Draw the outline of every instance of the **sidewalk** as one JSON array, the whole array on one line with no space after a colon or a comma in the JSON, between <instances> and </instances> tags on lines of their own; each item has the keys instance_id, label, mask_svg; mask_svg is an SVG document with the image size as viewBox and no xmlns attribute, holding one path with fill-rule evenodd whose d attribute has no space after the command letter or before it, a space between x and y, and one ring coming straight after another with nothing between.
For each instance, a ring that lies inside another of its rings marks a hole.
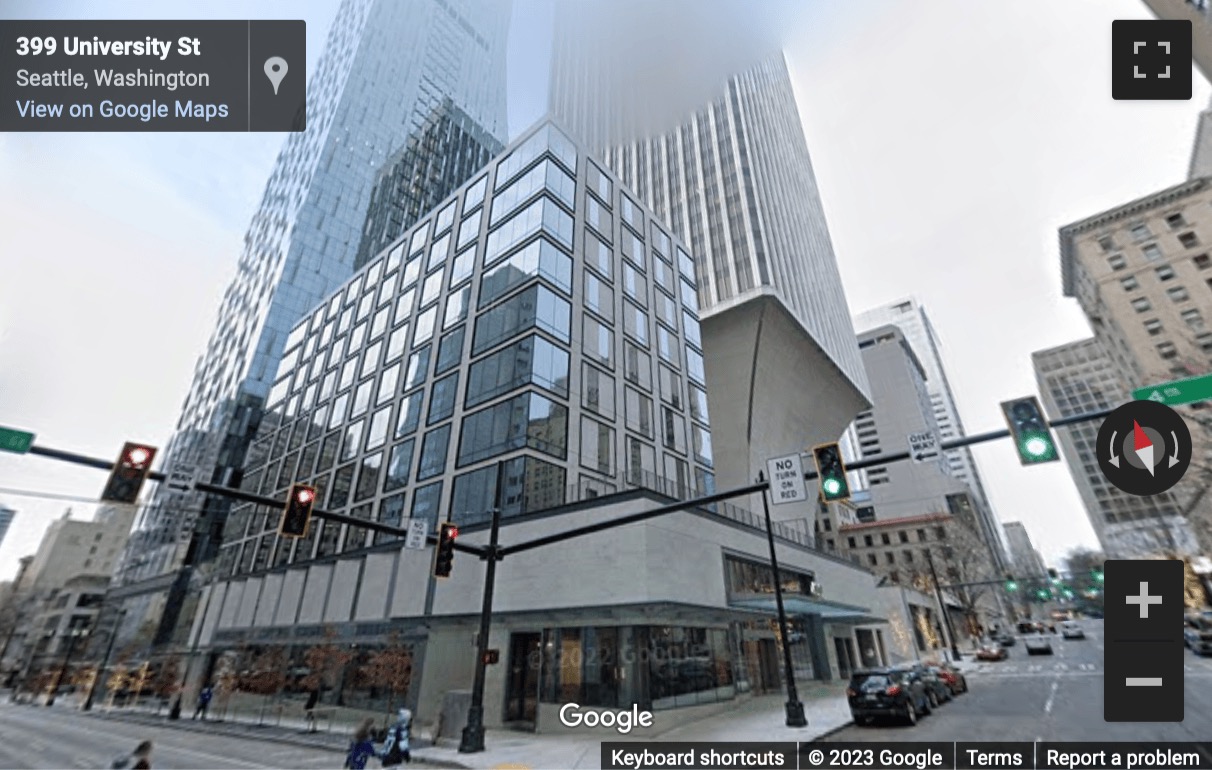
<instances>
[{"instance_id":1,"label":"sidewalk","mask_svg":"<svg viewBox=\"0 0 1212 770\"><path fill-rule=\"evenodd\" d=\"M448 768L516 768L528 770L595 770L601 768L601 745L602 741L661 742L761 742L814 740L848 725L851 720L842 682L824 683L802 683L799 694L809 724L804 728L789 728L785 725L784 694L739 699L736 708L650 736L621 735L610 729L600 733L538 734L508 730L489 729L485 736L486 751L467 755L457 751L457 743L434 745L413 736L413 762ZM117 720L182 730L275 742L344 753L350 737L342 732L305 732L296 727L235 721L194 721L186 717L172 721L152 710L94 708L91 712L78 712L99 720ZM656 712L656 722L659 726L661 712Z\"/></svg>"},{"instance_id":2,"label":"sidewalk","mask_svg":"<svg viewBox=\"0 0 1212 770\"><path fill-rule=\"evenodd\" d=\"M639 737L604 731L599 735L578 734L563 736L551 733L539 735L505 730L488 730L485 739L486 751L474 754L460 754L455 747L439 746L414 750L414 761L474 768L514 768L530 770L592 770L601 768L601 745L602 741L695 742L742 742L813 741L850 724L851 718L844 692L844 682L828 683L804 683L799 692L808 722L806 728L790 728L785 725L785 695L766 695L740 701L736 708L689 724L684 724L654 737ZM660 712L655 715L659 725Z\"/></svg>"}]
</instances>

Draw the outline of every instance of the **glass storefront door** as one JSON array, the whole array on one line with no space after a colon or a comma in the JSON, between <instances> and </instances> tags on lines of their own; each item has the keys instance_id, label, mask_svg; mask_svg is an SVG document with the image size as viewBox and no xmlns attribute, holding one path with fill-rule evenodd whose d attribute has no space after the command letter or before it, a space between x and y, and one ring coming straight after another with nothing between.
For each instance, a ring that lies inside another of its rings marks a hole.
<instances>
[{"instance_id":1,"label":"glass storefront door","mask_svg":"<svg viewBox=\"0 0 1212 770\"><path fill-rule=\"evenodd\" d=\"M509 670L506 695L505 721L533 728L537 715L540 666L540 633L536 632L528 633L512 633L510 639Z\"/></svg>"}]
</instances>

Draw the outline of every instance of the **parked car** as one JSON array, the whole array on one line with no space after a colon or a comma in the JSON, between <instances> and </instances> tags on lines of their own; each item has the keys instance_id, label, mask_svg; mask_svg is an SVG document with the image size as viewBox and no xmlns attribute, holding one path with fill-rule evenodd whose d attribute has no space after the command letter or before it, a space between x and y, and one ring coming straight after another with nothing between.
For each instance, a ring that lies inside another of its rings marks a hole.
<instances>
[{"instance_id":1,"label":"parked car","mask_svg":"<svg viewBox=\"0 0 1212 770\"><path fill-rule=\"evenodd\" d=\"M1050 638L1039 636L1029 636L1024 639L1026 650L1029 655L1053 655L1053 650Z\"/></svg>"},{"instance_id":2,"label":"parked car","mask_svg":"<svg viewBox=\"0 0 1212 770\"><path fill-rule=\"evenodd\" d=\"M1063 639L1085 639L1084 631L1078 623L1070 620L1062 623L1061 631Z\"/></svg>"},{"instance_id":3,"label":"parked car","mask_svg":"<svg viewBox=\"0 0 1212 770\"><path fill-rule=\"evenodd\" d=\"M936 664L929 665L931 669L939 679L943 681L949 688L952 694L956 695L967 692L968 688L965 676L957 669L949 664Z\"/></svg>"},{"instance_id":4,"label":"parked car","mask_svg":"<svg viewBox=\"0 0 1212 770\"><path fill-rule=\"evenodd\" d=\"M984 661L998 661L1008 659L1008 653L1004 646L999 646L987 645L978 649L976 653L976 659Z\"/></svg>"},{"instance_id":5,"label":"parked car","mask_svg":"<svg viewBox=\"0 0 1212 770\"><path fill-rule=\"evenodd\" d=\"M920 716L928 715L931 709L930 700L925 683L908 670L895 668L881 668L854 672L846 692L852 716L858 725L869 725L879 718L889 717L902 719L911 724L915 724Z\"/></svg>"},{"instance_id":6,"label":"parked car","mask_svg":"<svg viewBox=\"0 0 1212 770\"><path fill-rule=\"evenodd\" d=\"M1197 654L1202 655L1212 654L1212 616L1206 613L1198 616L1188 617L1185 624L1184 639L1187 647Z\"/></svg>"},{"instance_id":7,"label":"parked car","mask_svg":"<svg viewBox=\"0 0 1212 770\"><path fill-rule=\"evenodd\" d=\"M1015 636L1007 633L999 637L996 641L1003 647L1014 647L1017 641Z\"/></svg>"},{"instance_id":8,"label":"parked car","mask_svg":"<svg viewBox=\"0 0 1212 770\"><path fill-rule=\"evenodd\" d=\"M940 704L951 700L953 696L950 688L935 672L930 665L921 663L902 665L903 669L910 671L912 675L921 680L925 686L932 707L936 707Z\"/></svg>"}]
</instances>

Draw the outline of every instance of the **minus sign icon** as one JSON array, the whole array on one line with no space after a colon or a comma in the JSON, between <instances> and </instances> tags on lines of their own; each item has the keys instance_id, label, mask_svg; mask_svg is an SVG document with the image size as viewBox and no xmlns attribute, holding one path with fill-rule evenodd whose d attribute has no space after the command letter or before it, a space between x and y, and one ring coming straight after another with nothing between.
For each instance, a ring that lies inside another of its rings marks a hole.
<instances>
[{"instance_id":1,"label":"minus sign icon","mask_svg":"<svg viewBox=\"0 0 1212 770\"><path fill-rule=\"evenodd\" d=\"M1131 687L1159 687L1163 686L1163 679L1160 677L1126 677L1126 686Z\"/></svg>"}]
</instances>

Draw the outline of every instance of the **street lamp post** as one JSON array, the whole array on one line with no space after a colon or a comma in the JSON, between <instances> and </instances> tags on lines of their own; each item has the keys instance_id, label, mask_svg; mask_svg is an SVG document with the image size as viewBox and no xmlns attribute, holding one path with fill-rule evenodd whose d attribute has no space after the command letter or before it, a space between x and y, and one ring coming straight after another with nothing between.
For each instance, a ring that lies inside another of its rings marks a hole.
<instances>
[{"instance_id":1,"label":"street lamp post","mask_svg":"<svg viewBox=\"0 0 1212 770\"><path fill-rule=\"evenodd\" d=\"M786 673L787 695L788 699L785 705L786 727L803 727L808 725L803 705L799 699L795 681L786 617L781 585L781 577L776 555L771 516L767 499L767 491L761 491L770 555L770 559ZM760 472L757 480L760 484L765 481L764 473Z\"/></svg>"},{"instance_id":2,"label":"street lamp post","mask_svg":"<svg viewBox=\"0 0 1212 770\"><path fill-rule=\"evenodd\" d=\"M89 629L84 627L75 627L67 630L68 642L63 664L56 673L51 690L44 705L48 707L52 706L55 702L58 690L61 685L64 674L70 665L71 657L78 639L85 637L89 634Z\"/></svg>"},{"instance_id":3,"label":"street lamp post","mask_svg":"<svg viewBox=\"0 0 1212 770\"><path fill-rule=\"evenodd\" d=\"M88 694L81 710L87 711L91 710L93 703L98 681L104 674L107 669L117 635L123 623L126 613L126 609L124 608L119 611L117 619L108 641L106 651L102 663L90 685Z\"/></svg>"}]
</instances>

